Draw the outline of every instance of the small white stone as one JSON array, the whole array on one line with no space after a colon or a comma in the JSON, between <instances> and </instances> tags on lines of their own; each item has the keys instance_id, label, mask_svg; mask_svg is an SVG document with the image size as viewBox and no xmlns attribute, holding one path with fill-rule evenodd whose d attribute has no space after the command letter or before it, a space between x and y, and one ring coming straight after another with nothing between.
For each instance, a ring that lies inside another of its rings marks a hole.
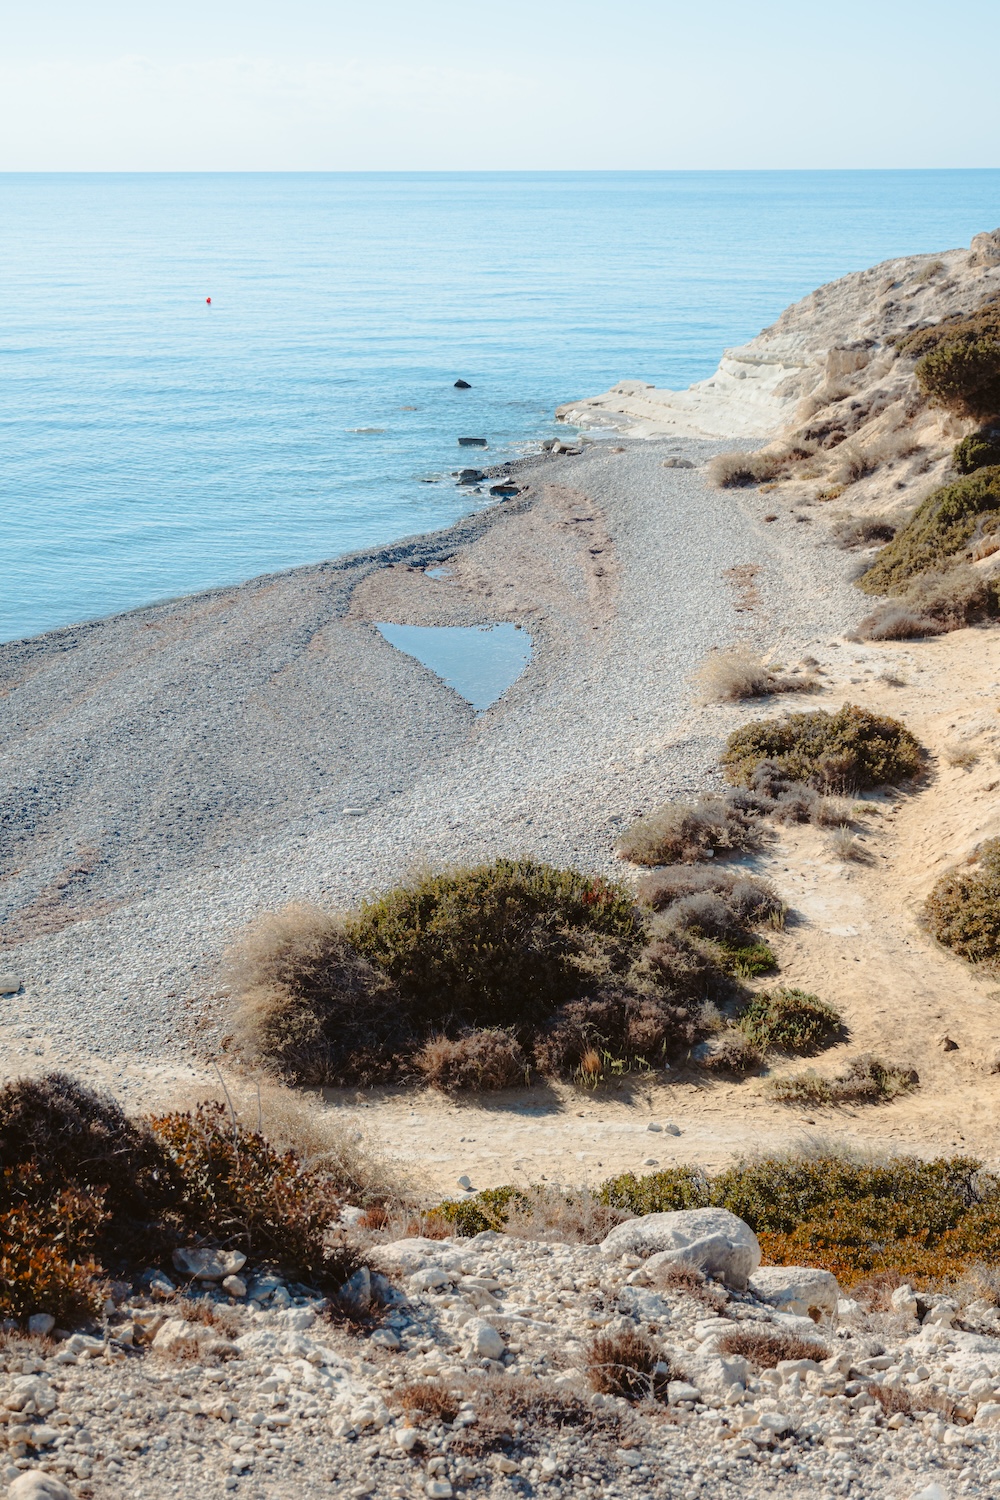
<instances>
[{"instance_id":1,"label":"small white stone","mask_svg":"<svg viewBox=\"0 0 1000 1500\"><path fill-rule=\"evenodd\" d=\"M0 995L8 995L17 993L22 986L22 978L14 972L6 971L0 974Z\"/></svg>"},{"instance_id":2,"label":"small white stone","mask_svg":"<svg viewBox=\"0 0 1000 1500\"><path fill-rule=\"evenodd\" d=\"M472 1189L472 1185L471 1180L468 1175L464 1174L457 1179L457 1185L467 1191Z\"/></svg>"},{"instance_id":3,"label":"small white stone","mask_svg":"<svg viewBox=\"0 0 1000 1500\"><path fill-rule=\"evenodd\" d=\"M28 1318L28 1333L34 1335L47 1336L55 1326L55 1318L49 1313L36 1313Z\"/></svg>"},{"instance_id":4,"label":"small white stone","mask_svg":"<svg viewBox=\"0 0 1000 1500\"><path fill-rule=\"evenodd\" d=\"M450 1500L453 1494L452 1484L446 1480L435 1479L427 1482L425 1488L425 1494L432 1500Z\"/></svg>"},{"instance_id":5,"label":"small white stone","mask_svg":"<svg viewBox=\"0 0 1000 1500\"><path fill-rule=\"evenodd\" d=\"M222 1287L229 1295L238 1299L246 1298L247 1288L245 1281L237 1275L233 1274L225 1277L221 1282Z\"/></svg>"}]
</instances>

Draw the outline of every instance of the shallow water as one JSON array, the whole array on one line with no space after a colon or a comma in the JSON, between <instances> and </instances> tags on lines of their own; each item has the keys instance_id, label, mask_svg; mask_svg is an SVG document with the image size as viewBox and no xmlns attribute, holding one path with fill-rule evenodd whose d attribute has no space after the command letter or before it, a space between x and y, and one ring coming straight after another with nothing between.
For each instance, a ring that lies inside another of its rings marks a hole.
<instances>
[{"instance_id":1,"label":"shallow water","mask_svg":"<svg viewBox=\"0 0 1000 1500\"><path fill-rule=\"evenodd\" d=\"M522 673L531 659L533 638L522 628L511 623L466 627L409 626L379 622L376 627L390 644L421 662L470 703L480 713L500 698Z\"/></svg>"},{"instance_id":2,"label":"shallow water","mask_svg":"<svg viewBox=\"0 0 1000 1500\"><path fill-rule=\"evenodd\" d=\"M554 431L554 406L632 376L681 388L712 371L723 347L751 337L790 301L834 277L886 257L959 245L997 222L1000 171L716 173L0 175L0 557L0 640L445 526L475 503L456 489L450 471L503 458ZM486 436L488 451L459 448L459 436Z\"/></svg>"}]
</instances>

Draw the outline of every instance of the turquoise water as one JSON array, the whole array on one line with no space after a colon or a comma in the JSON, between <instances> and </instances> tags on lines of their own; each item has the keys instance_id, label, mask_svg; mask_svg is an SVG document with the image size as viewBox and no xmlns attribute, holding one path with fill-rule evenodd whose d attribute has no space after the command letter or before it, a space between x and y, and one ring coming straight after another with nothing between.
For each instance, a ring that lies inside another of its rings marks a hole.
<instances>
[{"instance_id":1,"label":"turquoise water","mask_svg":"<svg viewBox=\"0 0 1000 1500\"><path fill-rule=\"evenodd\" d=\"M449 476L477 451L457 448L459 435L486 435L492 461L517 452L553 431L554 405L631 376L680 387L712 371L723 346L744 341L814 285L891 255L939 250L1000 223L1000 171L880 173L0 175L0 523L2 534L1 640L446 525L469 507Z\"/></svg>"},{"instance_id":2,"label":"turquoise water","mask_svg":"<svg viewBox=\"0 0 1000 1500\"><path fill-rule=\"evenodd\" d=\"M531 658L532 638L525 630L511 623L466 627L411 626L380 622L376 627L390 644L421 662L470 703L477 712L482 712L501 696L523 672Z\"/></svg>"}]
</instances>

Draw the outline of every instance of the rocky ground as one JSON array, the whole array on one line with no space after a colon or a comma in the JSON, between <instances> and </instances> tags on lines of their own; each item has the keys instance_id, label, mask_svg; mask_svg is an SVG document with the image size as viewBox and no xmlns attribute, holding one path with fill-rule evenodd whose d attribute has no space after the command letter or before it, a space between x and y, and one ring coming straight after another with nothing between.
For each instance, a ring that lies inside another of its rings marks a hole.
<instances>
[{"instance_id":1,"label":"rocky ground","mask_svg":"<svg viewBox=\"0 0 1000 1500\"><path fill-rule=\"evenodd\" d=\"M732 1291L722 1281L754 1266L751 1231L722 1209L631 1220L600 1245L529 1241L487 1232L470 1239L405 1239L376 1246L355 1290L374 1312L366 1326L332 1321L323 1299L260 1272L245 1276L246 1296L172 1291L165 1277L145 1278L145 1292L116 1284L102 1329L54 1340L10 1335L0 1353L0 1427L5 1477L27 1495L23 1473L48 1474L81 1500L164 1500L170 1496L349 1497L592 1495L624 1500L702 1496L856 1497L991 1496L1000 1489L1000 1315L988 1301L918 1296L901 1287L880 1313L842 1296L827 1272L753 1269L747 1291ZM647 1395L632 1401L594 1390L587 1359L595 1336L645 1333L659 1358ZM766 1369L727 1346L737 1334L750 1354L763 1338L784 1340L789 1355ZM716 1279L702 1282L692 1268L724 1229L734 1261L714 1264Z\"/></svg>"}]
</instances>

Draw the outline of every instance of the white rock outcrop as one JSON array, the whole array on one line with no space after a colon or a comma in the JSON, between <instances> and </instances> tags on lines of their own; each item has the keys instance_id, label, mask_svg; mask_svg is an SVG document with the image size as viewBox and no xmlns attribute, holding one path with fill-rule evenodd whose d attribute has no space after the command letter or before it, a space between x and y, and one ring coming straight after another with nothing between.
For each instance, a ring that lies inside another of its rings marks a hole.
<instances>
[{"instance_id":1,"label":"white rock outcrop","mask_svg":"<svg viewBox=\"0 0 1000 1500\"><path fill-rule=\"evenodd\" d=\"M832 1273L816 1268L779 1266L759 1268L750 1278L749 1289L754 1297L784 1313L810 1318L814 1323L834 1328L838 1317L839 1285Z\"/></svg>"},{"instance_id":2,"label":"white rock outcrop","mask_svg":"<svg viewBox=\"0 0 1000 1500\"><path fill-rule=\"evenodd\" d=\"M746 1223L724 1208L710 1207L646 1215L616 1226L600 1245L604 1256L636 1255L648 1260L655 1255L658 1265L670 1262L691 1266L737 1290L745 1290L750 1276L760 1265L761 1251L756 1236Z\"/></svg>"}]
</instances>

